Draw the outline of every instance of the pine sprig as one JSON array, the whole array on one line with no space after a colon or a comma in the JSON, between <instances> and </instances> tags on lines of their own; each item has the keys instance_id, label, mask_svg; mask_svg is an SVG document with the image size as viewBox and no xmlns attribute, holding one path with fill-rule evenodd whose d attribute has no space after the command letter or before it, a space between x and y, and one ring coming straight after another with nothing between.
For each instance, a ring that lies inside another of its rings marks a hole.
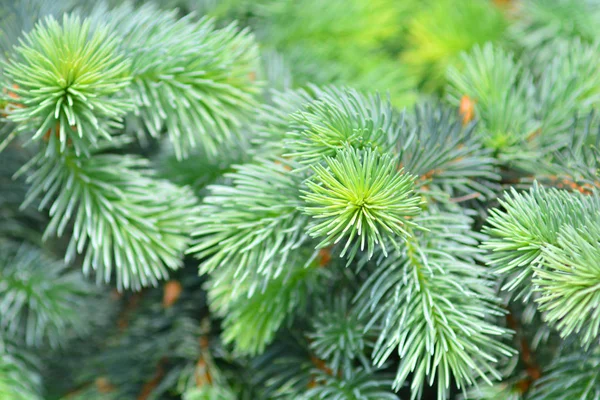
<instances>
[{"instance_id":1,"label":"pine sprig","mask_svg":"<svg viewBox=\"0 0 600 400\"><path fill-rule=\"evenodd\" d=\"M345 371L342 375L333 375L321 370L315 370L314 387L306 391L299 399L304 400L314 399L325 400L344 400L348 399L365 400L398 400L399 398L396 394L390 391L391 380L384 374L379 374L368 369L357 368Z\"/></svg>"},{"instance_id":2,"label":"pine sprig","mask_svg":"<svg viewBox=\"0 0 600 400\"><path fill-rule=\"evenodd\" d=\"M483 140L478 134L476 124L463 125L456 117L456 110L449 108L426 103L415 106L414 113L406 118L404 132L397 142L397 147L400 163L407 172L418 177L415 183L417 190L425 196L447 201L449 196L473 196L482 200L495 196L493 189L499 179L495 166L496 162L490 151L483 146Z\"/></svg>"},{"instance_id":3,"label":"pine sprig","mask_svg":"<svg viewBox=\"0 0 600 400\"><path fill-rule=\"evenodd\" d=\"M568 400L572 399L591 400L599 399L600 393L600 359L597 350L589 354L582 354L578 351L575 352L571 351L558 356L556 360L548 367L544 375L537 383L529 398L533 400Z\"/></svg>"},{"instance_id":4,"label":"pine sprig","mask_svg":"<svg viewBox=\"0 0 600 400\"><path fill-rule=\"evenodd\" d=\"M554 51L563 55L550 61L543 70L539 79L536 96L539 110L536 117L541 121L541 130L544 134L543 138L551 139L563 145L565 140L557 141L556 136L569 132L573 119L577 115L585 115L600 103L600 72L596 67L600 61L600 43L588 44L578 39L566 41L559 41L553 45Z\"/></svg>"},{"instance_id":5,"label":"pine sprig","mask_svg":"<svg viewBox=\"0 0 600 400\"><path fill-rule=\"evenodd\" d=\"M208 286L210 308L217 314L224 318L222 338L225 344L233 343L237 354L254 355L260 354L264 351L266 346L272 342L277 332L285 323L289 323L306 308L307 301L319 287L323 273L314 262L307 266L301 264L290 264L295 260L287 260L288 270L283 274L270 280L259 290L253 290L254 282L248 277L242 286L236 283L235 268L230 268L226 271L219 271L214 274Z\"/></svg>"},{"instance_id":6,"label":"pine sprig","mask_svg":"<svg viewBox=\"0 0 600 400\"><path fill-rule=\"evenodd\" d=\"M371 314L371 324L382 323L382 330L374 350L373 359L376 366L380 366L387 361L392 353L397 352L400 362L393 385L394 389L399 390L412 372L411 385L412 399L421 398L425 381L431 386L437 380L437 398L441 400L447 398L452 380L463 391L475 383L477 376L490 385L492 379L498 380L502 377L495 364L503 357L510 357L514 352L499 340L510 335L509 331L497 325L494 319L503 314L498 305L499 301L494 295L493 282L488 272L476 263L481 253L477 246L480 237L470 230L471 219L457 214L433 213L416 218L415 222L429 230L420 232L408 240L403 247L386 258L377 259L377 266L367 279L357 297L363 314Z\"/></svg>"},{"instance_id":7,"label":"pine sprig","mask_svg":"<svg viewBox=\"0 0 600 400\"><path fill-rule=\"evenodd\" d=\"M37 370L39 367L38 362L20 343L7 339L0 334L0 398L15 400L42 400L42 383L41 378Z\"/></svg>"},{"instance_id":8,"label":"pine sprig","mask_svg":"<svg viewBox=\"0 0 600 400\"><path fill-rule=\"evenodd\" d=\"M347 292L342 292L323 304L318 304L316 308L316 314L312 319L313 328L308 336L310 340L310 348L319 359L325 360L334 375L342 374L351 375L353 371L353 365L357 360L365 368L370 368L370 362L365 354L374 346L374 329L368 332L363 332L367 322L365 317L359 317L359 309L351 305L351 298Z\"/></svg>"},{"instance_id":9,"label":"pine sprig","mask_svg":"<svg viewBox=\"0 0 600 400\"><path fill-rule=\"evenodd\" d=\"M463 67L459 69L454 67L449 68L448 73L449 86L447 97L457 108L465 95L474 103L475 117L480 120L486 146L498 152L504 157L511 159L515 157L526 157L522 150L528 148L528 139L539 127L539 123L534 117L534 109L530 106L533 102L534 91L530 74L514 56L501 48L488 43L482 47L476 47L469 53L462 56Z\"/></svg>"},{"instance_id":10,"label":"pine sprig","mask_svg":"<svg viewBox=\"0 0 600 400\"><path fill-rule=\"evenodd\" d=\"M600 249L598 245L600 238L600 218L595 218L581 226L567 226L560 230L556 243L543 246L543 265L536 268L533 282L540 297L536 299L540 311L544 312L544 320L553 325L561 332L561 336L565 337L573 333L578 335L583 345L587 347L597 342L598 335L600 328L600 293L597 289L600 284Z\"/></svg>"},{"instance_id":11,"label":"pine sprig","mask_svg":"<svg viewBox=\"0 0 600 400\"><path fill-rule=\"evenodd\" d=\"M600 199L586 197L563 190L547 189L535 184L529 192L519 193L513 189L500 201L502 209L492 209L484 230L490 237L482 246L487 249L492 250L488 262L499 276L505 277L506 282L502 289L515 292L516 298L522 297L527 300L531 295L531 281L535 267L543 263L543 246L556 244L559 232L564 226L581 224L598 213Z\"/></svg>"},{"instance_id":12,"label":"pine sprig","mask_svg":"<svg viewBox=\"0 0 600 400\"><path fill-rule=\"evenodd\" d=\"M60 138L61 152L72 146L77 154L87 154L102 140L110 140L110 129L117 126L130 106L129 102L123 98L123 92L129 84L129 63L118 50L118 37L109 33L107 26L92 30L90 20L82 20L77 16L65 14L61 24L51 16L46 18L21 40L5 71L8 81L7 91L14 94L7 99L10 103L9 119L17 123L19 131L33 131L32 140L47 139L50 135Z\"/></svg>"},{"instance_id":13,"label":"pine sprig","mask_svg":"<svg viewBox=\"0 0 600 400\"><path fill-rule=\"evenodd\" d=\"M210 194L206 196L194 222L196 228L193 232L194 244L188 251L202 261L200 272L209 273L223 267L235 268L235 285L239 285L250 276L259 275L266 281L285 273L287 263L308 238L304 232L308 218L298 209L302 204L299 191L301 178L288 170L292 167L275 160L259 160L257 164L246 164L236 167L236 172L224 175L232 182L232 186L214 185L209 187ZM251 291L261 288L257 285Z\"/></svg>"},{"instance_id":14,"label":"pine sprig","mask_svg":"<svg viewBox=\"0 0 600 400\"><path fill-rule=\"evenodd\" d=\"M40 196L40 209L48 207L51 219L44 236L66 234L69 222L74 221L72 236L66 254L67 262L73 261L77 254L83 254L83 272L89 274L95 270L97 282L109 282L115 272L117 287L139 289L143 286L156 285L158 280L167 278L169 269L178 269L182 264L182 254L189 245L190 214L195 209L196 199L188 189L178 187L168 182L152 178L146 160L136 157L105 154L86 158L78 158L72 153L60 153L57 138L51 137L46 152L38 154L24 169L36 168L26 179L31 185L23 208Z\"/></svg>"},{"instance_id":15,"label":"pine sprig","mask_svg":"<svg viewBox=\"0 0 600 400\"><path fill-rule=\"evenodd\" d=\"M207 17L197 21L193 14L178 19L176 11L163 11L150 4L136 10L127 4L110 12L104 16L122 37L121 48L131 60L132 82L130 93L137 108L137 113L152 136L157 137L166 129L178 158L185 158L193 147L201 145L215 156L219 144L230 142L239 137L241 127L247 123L252 112L257 105L257 96L260 86L256 80L258 61L258 48L252 34L247 29L240 29L234 24L217 30L215 21Z\"/></svg>"},{"instance_id":16,"label":"pine sprig","mask_svg":"<svg viewBox=\"0 0 600 400\"><path fill-rule=\"evenodd\" d=\"M22 338L27 346L41 346L47 343L54 347L61 345L75 332L82 334L88 329L92 321L85 316L90 312L89 303L94 294L94 290L79 274L67 271L65 265L52 259L31 246L23 244L19 246L10 242L0 242L0 307L3 311L0 317L0 330L9 336Z\"/></svg>"},{"instance_id":17,"label":"pine sprig","mask_svg":"<svg viewBox=\"0 0 600 400\"><path fill-rule=\"evenodd\" d=\"M321 161L325 156L334 157L337 151L349 146L359 149L373 147L382 153L392 150L393 144L399 137L402 127L398 112L386 101L375 95L365 96L354 90L332 88L320 92L319 98L312 102L305 105L302 110L292 116L294 129L289 131L284 142L285 146L288 151L286 155L303 164L310 164Z\"/></svg>"},{"instance_id":18,"label":"pine sprig","mask_svg":"<svg viewBox=\"0 0 600 400\"><path fill-rule=\"evenodd\" d=\"M339 152L335 158L329 157L325 158L326 167L319 164L312 166L315 175L306 183L308 189L303 195L306 205L303 210L315 220L308 229L308 234L316 238L323 238L317 247L325 247L339 242L343 238L347 238L341 256L349 250L349 258L353 258L359 249L367 249L370 259L377 245L382 248L383 253L387 255L386 243L388 239L394 240L395 236L404 237L410 236L407 228L415 225L408 219L419 214L421 198L414 194L414 177L397 170L397 160L387 155L381 155L370 149L363 151L348 148Z\"/></svg>"}]
</instances>

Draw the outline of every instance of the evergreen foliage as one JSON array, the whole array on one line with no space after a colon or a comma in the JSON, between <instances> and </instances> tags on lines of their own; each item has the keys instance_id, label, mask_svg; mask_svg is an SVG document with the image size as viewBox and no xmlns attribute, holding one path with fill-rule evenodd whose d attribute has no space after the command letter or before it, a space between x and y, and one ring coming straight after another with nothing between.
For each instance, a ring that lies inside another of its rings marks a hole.
<instances>
[{"instance_id":1,"label":"evergreen foliage","mask_svg":"<svg viewBox=\"0 0 600 400\"><path fill-rule=\"evenodd\" d=\"M600 138L599 1L559 0L396 1L386 0L236 0L99 2L29 0L0 2L0 45L2 49L0 123L0 400L294 399L353 400L418 399L599 399L600 261Z\"/></svg>"},{"instance_id":2,"label":"evergreen foliage","mask_svg":"<svg viewBox=\"0 0 600 400\"><path fill-rule=\"evenodd\" d=\"M100 139L110 139L109 128L122 118L127 109L128 103L111 95L122 91L129 83L128 64L117 51L117 37L110 35L107 28L100 28L90 35L91 24L89 20L82 21L79 17L65 14L61 23L50 17L36 26L32 32L26 35L20 46L15 49L16 55L5 69L10 99L9 119L19 124L19 131L33 131L32 141L56 135L60 140L61 151L65 151L69 141L77 154L88 154L90 148L96 146Z\"/></svg>"}]
</instances>

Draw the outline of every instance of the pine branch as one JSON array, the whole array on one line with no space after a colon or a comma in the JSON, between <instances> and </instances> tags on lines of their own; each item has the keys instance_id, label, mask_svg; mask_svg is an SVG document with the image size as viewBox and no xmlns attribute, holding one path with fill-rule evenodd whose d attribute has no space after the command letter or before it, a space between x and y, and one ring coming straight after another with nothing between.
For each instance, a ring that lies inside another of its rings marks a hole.
<instances>
[{"instance_id":1,"label":"pine branch","mask_svg":"<svg viewBox=\"0 0 600 400\"><path fill-rule=\"evenodd\" d=\"M270 102L262 105L259 109L255 119L252 124L252 141L256 148L254 152L260 152L260 154L272 154L280 156L286 151L282 149L281 143L286 137L290 127L296 129L292 115L296 112L305 109L305 105L317 98L321 97L323 92L318 88L314 86L310 86L307 90L303 89L280 91L275 90L271 92Z\"/></svg>"},{"instance_id":2,"label":"pine branch","mask_svg":"<svg viewBox=\"0 0 600 400\"><path fill-rule=\"evenodd\" d=\"M600 100L600 73L596 67L600 61L599 54L600 44L584 44L579 39L568 41L553 44L553 53L562 55L553 59L543 71L538 84L537 95L539 107L538 118L541 122L541 129L545 137L553 138L556 143L564 144L564 140L557 140L556 136L569 131L573 118L576 114L583 115L588 113Z\"/></svg>"},{"instance_id":3,"label":"pine branch","mask_svg":"<svg viewBox=\"0 0 600 400\"><path fill-rule=\"evenodd\" d=\"M354 90L332 88L323 91L318 99L305 105L303 109L292 116L294 123L294 130L288 132L284 141L285 146L288 151L286 155L304 164L311 164L321 161L325 156L334 157L337 152L348 146L358 149L373 148L382 153L392 150L393 143L400 135L402 127L398 113L394 110L390 103L384 101L378 96L365 96Z\"/></svg>"},{"instance_id":4,"label":"pine branch","mask_svg":"<svg viewBox=\"0 0 600 400\"><path fill-rule=\"evenodd\" d=\"M359 361L361 366L368 369L371 361L366 356L367 352L373 348L375 330L371 328L370 332L365 332L366 320L365 316L359 317L359 309L351 305L351 299L347 292L337 293L323 303L318 303L315 308L316 314L312 319L312 329L308 336L310 340L310 348L316 357L326 361L334 376L345 375L352 375L355 361Z\"/></svg>"},{"instance_id":5,"label":"pine branch","mask_svg":"<svg viewBox=\"0 0 600 400\"><path fill-rule=\"evenodd\" d=\"M148 169L146 161L137 157L113 155L95 155L90 158L77 158L72 152L60 153L57 139L52 136L45 153L38 154L26 167L36 168L27 179L31 186L23 208L36 198L41 197L40 209L49 207L51 219L44 236L65 234L70 221L74 221L73 231L66 256L67 263L75 259L76 254L84 253L83 266L84 273L88 274L95 270L97 282L109 282L115 268L117 287L139 289L143 286L156 285L158 280L168 277L167 269L178 269L182 263L181 258L189 243L188 235L191 229L189 213L195 209L196 200L187 188L179 188L165 181L153 179Z\"/></svg>"},{"instance_id":6,"label":"pine branch","mask_svg":"<svg viewBox=\"0 0 600 400\"><path fill-rule=\"evenodd\" d=\"M493 251L489 257L488 264L493 266L496 274L505 278L506 282L502 289L515 293L516 298L522 297L526 301L531 295L531 281L535 268L543 263L544 257L543 250L544 246L556 244L559 232L564 226L580 224L593 216L598 208L598 200L561 190L546 189L536 184L529 192L521 194L512 189L499 204L504 210L492 209L484 231L491 236L482 247Z\"/></svg>"},{"instance_id":7,"label":"pine branch","mask_svg":"<svg viewBox=\"0 0 600 400\"><path fill-rule=\"evenodd\" d=\"M405 246L388 257L377 260L377 266L364 284L357 297L363 313L371 313L371 324L381 323L383 328L375 347L373 358L376 366L380 366L396 351L401 358L393 385L393 389L399 389L412 372L411 387L413 399L421 397L425 380L431 386L437 379L438 399L447 398L451 380L464 391L479 377L491 386L491 379L502 379L495 365L501 357L512 356L512 350L499 341L510 332L496 325L494 320L502 313L493 289L493 282L487 272L475 262L481 257L477 245L480 237L470 230L471 219L457 214L443 214L433 213L416 218L415 223L428 229L408 240Z\"/></svg>"},{"instance_id":8,"label":"pine branch","mask_svg":"<svg viewBox=\"0 0 600 400\"><path fill-rule=\"evenodd\" d=\"M450 102L458 107L463 96L468 96L474 103L475 115L481 122L481 127L484 134L484 142L487 147L499 152L501 157L505 157L509 160L516 158L527 158L526 151L537 151L541 150L527 144L533 133L540 127L534 116L531 105L533 101L533 89L531 76L513 56L499 47L488 44L483 47L475 47L471 53L462 55L463 68L459 69L452 67L448 70L449 87L447 96Z\"/></svg>"},{"instance_id":9,"label":"pine branch","mask_svg":"<svg viewBox=\"0 0 600 400\"><path fill-rule=\"evenodd\" d=\"M9 340L0 334L0 398L15 400L41 400L42 382L37 370L38 367L36 359L27 352L19 343Z\"/></svg>"},{"instance_id":10,"label":"pine branch","mask_svg":"<svg viewBox=\"0 0 600 400\"><path fill-rule=\"evenodd\" d=\"M131 60L132 82L130 93L137 108L137 113L153 137L158 137L163 130L167 131L178 158L185 158L191 149L200 144L215 155L219 144L233 141L256 107L256 95L259 91L259 86L255 80L258 57L258 49L253 36L248 30L240 29L234 24L216 30L214 21L206 18L196 21L193 13L179 20L176 11L166 12L148 4L136 10L127 4L109 12L103 16L120 35L122 51L126 52Z\"/></svg>"},{"instance_id":11,"label":"pine branch","mask_svg":"<svg viewBox=\"0 0 600 400\"><path fill-rule=\"evenodd\" d=\"M313 237L324 239L316 246L322 248L334 244L347 237L341 256L349 250L348 258L353 259L359 249L364 250L366 245L369 259L373 254L376 245L380 246L384 254L387 255L386 242L392 242L395 236L405 237L410 236L408 229L414 225L409 219L419 214L421 198L413 193L414 177L397 170L396 161L387 155L380 156L374 151L368 148L363 152L350 148L338 152L336 158L325 157L326 167L316 164L312 166L315 175L306 183L308 188L303 197L307 205L303 211L317 220L308 227L307 233Z\"/></svg>"},{"instance_id":12,"label":"pine branch","mask_svg":"<svg viewBox=\"0 0 600 400\"><path fill-rule=\"evenodd\" d=\"M566 226L560 230L555 244L551 243L544 246L542 250L543 264L535 268L533 283L539 295L537 301L540 311L544 312L544 320L561 331L561 336L565 337L573 333L578 335L582 344L587 347L596 342L600 328L600 293L598 289L600 285L600 250L597 245L600 240L600 218L597 216L581 226Z\"/></svg>"},{"instance_id":13,"label":"pine branch","mask_svg":"<svg viewBox=\"0 0 600 400\"><path fill-rule=\"evenodd\" d=\"M496 163L489 150L484 148L474 123L463 127L454 115L456 110L424 103L415 107L414 117L408 116L405 131L397 145L401 166L408 172L419 177L416 183L417 190L425 196L447 201L447 196L476 196L481 200L496 196L492 190L499 177L494 169Z\"/></svg>"},{"instance_id":14,"label":"pine branch","mask_svg":"<svg viewBox=\"0 0 600 400\"><path fill-rule=\"evenodd\" d=\"M559 356L548 368L548 372L539 380L530 397L531 400L566 400L571 399L592 400L597 399L600 395L600 359L597 351L587 354L583 354L579 351L572 351Z\"/></svg>"},{"instance_id":15,"label":"pine branch","mask_svg":"<svg viewBox=\"0 0 600 400\"><path fill-rule=\"evenodd\" d=\"M265 282L285 273L288 260L292 259L297 249L309 239L304 232L308 219L298 210L302 203L299 198L301 177L288 171L289 167L279 161L259 160L259 164L247 164L236 167L236 171L225 176L232 181L232 186L216 185L209 187L210 193L200 208L194 221L196 228L193 232L194 244L188 251L202 261L200 268L201 273L209 273L220 268L234 268L236 278L233 289L252 276L259 276ZM252 279L254 287L248 290L251 293L261 288L257 284L261 279Z\"/></svg>"},{"instance_id":16,"label":"pine branch","mask_svg":"<svg viewBox=\"0 0 600 400\"><path fill-rule=\"evenodd\" d=\"M64 14L61 25L52 17L48 17L34 28L20 43L5 70L8 81L7 90L15 94L8 99L11 103L8 118L18 124L19 132L35 131L31 140L48 139L51 135L60 138L60 151L65 152L68 145L73 147L77 155L88 155L101 139L111 140L110 129L118 126L129 105L128 101L118 98L129 84L129 64L117 50L118 40L105 26L92 31L90 20L81 21L80 17Z\"/></svg>"},{"instance_id":17,"label":"pine branch","mask_svg":"<svg viewBox=\"0 0 600 400\"><path fill-rule=\"evenodd\" d=\"M314 262L307 266L300 264L292 264L296 260L292 259L287 261L287 270L282 274L265 282L263 281L255 282L248 276L242 284L236 283L235 268L222 269L214 273L208 287L209 303L212 311L217 315L224 318L222 338L225 344L234 343L235 353L254 355L260 354L265 350L265 346L272 342L277 332L285 323L289 323L306 309L306 304L322 284L323 272ZM252 287L261 285L261 289L254 291Z\"/></svg>"},{"instance_id":18,"label":"pine branch","mask_svg":"<svg viewBox=\"0 0 600 400\"><path fill-rule=\"evenodd\" d=\"M65 265L52 259L35 248L29 245L0 241L0 307L3 311L0 317L0 328L6 336L22 338L27 346L41 346L48 343L53 347L64 344L73 333L84 334L92 325L90 303L96 291L78 274L67 271Z\"/></svg>"}]
</instances>

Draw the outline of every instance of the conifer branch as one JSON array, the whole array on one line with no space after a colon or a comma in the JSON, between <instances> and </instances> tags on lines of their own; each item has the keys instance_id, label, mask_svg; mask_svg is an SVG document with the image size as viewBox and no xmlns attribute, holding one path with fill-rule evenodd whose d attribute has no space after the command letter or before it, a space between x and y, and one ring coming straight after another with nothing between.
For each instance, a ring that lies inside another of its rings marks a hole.
<instances>
[{"instance_id":1,"label":"conifer branch","mask_svg":"<svg viewBox=\"0 0 600 400\"><path fill-rule=\"evenodd\" d=\"M234 24L217 30L214 20L206 18L196 21L192 14L178 19L176 11L162 11L149 4L134 10L129 4L111 11L104 16L121 36L121 48L131 60L132 83L130 87L130 93L140 118L152 136L157 137L166 129L178 158L186 158L192 148L201 145L214 155L219 144L233 141L257 105L256 97L260 87L256 80L258 49L253 36L247 29L240 29Z\"/></svg>"},{"instance_id":2,"label":"conifer branch","mask_svg":"<svg viewBox=\"0 0 600 400\"><path fill-rule=\"evenodd\" d=\"M531 294L530 289L530 281L533 275L533 268L540 265L543 261L543 249L545 245L551 245L556 243L559 232L565 225L582 223L597 213L600 199L592 198L587 198L565 191L553 189L546 189L536 184L528 193L519 193L513 189L499 202L504 210L492 209L487 221L488 226L483 229L491 238L484 243L483 248L492 250L488 263L493 266L498 275L507 277L507 282L502 289L516 292L517 299L522 296L527 300Z\"/></svg>"},{"instance_id":3,"label":"conifer branch","mask_svg":"<svg viewBox=\"0 0 600 400\"><path fill-rule=\"evenodd\" d=\"M385 102L378 96L365 96L354 90L330 88L321 93L319 98L304 105L303 109L292 116L295 129L288 132L284 141L285 146L288 151L286 155L304 164L312 164L320 161L326 157L334 157L337 151L341 150L348 146L358 149L373 148L382 153L392 150L393 143L399 136L402 128L398 113L394 110L389 101Z\"/></svg>"},{"instance_id":4,"label":"conifer branch","mask_svg":"<svg viewBox=\"0 0 600 400\"><path fill-rule=\"evenodd\" d=\"M369 148L363 152L349 148L339 151L336 158L325 157L326 167L316 164L312 166L315 175L306 183L308 190L302 195L307 205L303 211L317 220L309 226L307 233L313 237L324 238L317 247L324 247L334 244L347 237L341 256L349 250L348 258L353 259L357 252L366 248L369 258L373 255L376 245L380 246L384 254L387 255L386 242L392 242L395 236L405 237L409 235L408 228L415 225L408 219L419 214L421 199L413 193L414 177L397 170L397 164L394 159L386 155L380 156Z\"/></svg>"},{"instance_id":5,"label":"conifer branch","mask_svg":"<svg viewBox=\"0 0 600 400\"><path fill-rule=\"evenodd\" d=\"M232 186L214 185L209 187L210 192L200 207L194 222L196 228L193 232L194 244L188 251L202 261L200 268L201 273L209 273L224 267L236 269L234 285L241 285L244 280L255 275L267 281L285 273L286 264L308 238L304 232L308 220L299 209L301 203L299 192L301 177L290 172L288 166L282 162L270 160L259 160L259 164L246 164L237 167L235 172L225 175L232 182ZM250 291L258 290L261 286L255 286ZM253 286L258 284L253 279Z\"/></svg>"},{"instance_id":6,"label":"conifer branch","mask_svg":"<svg viewBox=\"0 0 600 400\"><path fill-rule=\"evenodd\" d=\"M122 95L129 82L129 62L118 52L118 37L110 34L106 26L92 31L90 20L82 20L78 17L65 14L61 24L52 17L48 17L21 40L5 71L8 81L7 90L14 94L7 99L11 104L8 118L18 124L18 129L23 132L34 131L32 140L48 139L49 135L60 138L60 149L63 153L71 145L77 154L88 155L100 140L111 140L110 129L118 126L131 104Z\"/></svg>"},{"instance_id":7,"label":"conifer branch","mask_svg":"<svg viewBox=\"0 0 600 400\"><path fill-rule=\"evenodd\" d=\"M495 366L501 357L511 357L513 351L499 340L509 335L509 331L495 324L495 320L502 312L494 295L493 282L487 272L475 262L481 257L477 245L480 237L469 230L470 219L459 215L434 213L416 218L415 223L428 229L412 236L403 248L387 257L377 260L378 267L364 284L357 297L363 313L371 313L371 324L381 322L383 327L374 351L373 359L376 366L381 366L395 351L401 357L393 387L398 390L412 372L411 399L421 398L424 382L431 386L437 379L438 399L446 398L452 379L463 392L469 386L475 384L475 377L479 377L491 385L491 379L500 379L501 375Z\"/></svg>"},{"instance_id":8,"label":"conifer branch","mask_svg":"<svg viewBox=\"0 0 600 400\"><path fill-rule=\"evenodd\" d=\"M515 60L514 55L505 51L499 47L488 43L483 47L475 47L471 53L462 55L463 68L459 69L452 67L448 70L448 78L449 82L448 97L453 104L458 106L462 97L466 94L475 104L475 115L481 123L482 132L485 132L484 141L487 147L493 149L509 159L517 156L526 158L516 153L523 153L523 145L527 146L527 138L540 127L534 116L532 107L533 95L532 77L519 61Z\"/></svg>"},{"instance_id":9,"label":"conifer branch","mask_svg":"<svg viewBox=\"0 0 600 400\"><path fill-rule=\"evenodd\" d=\"M588 354L582 354L577 351L568 351L564 354L559 355L555 361L548 367L547 372L537 383L530 397L533 400L559 400L574 399L591 400L597 398L600 392L600 359L596 350Z\"/></svg>"},{"instance_id":10,"label":"conifer branch","mask_svg":"<svg viewBox=\"0 0 600 400\"><path fill-rule=\"evenodd\" d=\"M42 400L42 385L41 378L37 370L39 366L37 360L26 350L19 343L9 339L0 334L0 398L19 400Z\"/></svg>"},{"instance_id":11,"label":"conifer branch","mask_svg":"<svg viewBox=\"0 0 600 400\"><path fill-rule=\"evenodd\" d=\"M536 300L540 310L544 312L544 320L558 329L564 338L573 333L578 335L583 345L587 347L596 342L600 328L600 256L600 250L598 246L600 239L600 218L596 217L584 225L576 227L568 226L560 230L556 243L546 245L543 249L543 265L536 268L533 282L539 295Z\"/></svg>"},{"instance_id":12,"label":"conifer branch","mask_svg":"<svg viewBox=\"0 0 600 400\"><path fill-rule=\"evenodd\" d=\"M32 246L23 244L19 246L14 243L0 241L0 307L3 311L0 317L0 329L6 336L22 338L27 346L41 346L48 343L53 347L64 344L69 336L73 336L73 332L81 334L88 329L92 321L85 315L92 311L89 307L90 300L94 295L94 289L76 273L67 271L65 265L51 259Z\"/></svg>"},{"instance_id":13,"label":"conifer branch","mask_svg":"<svg viewBox=\"0 0 600 400\"><path fill-rule=\"evenodd\" d=\"M168 277L167 269L178 269L182 264L181 258L189 243L188 235L191 228L189 214L197 204L195 198L187 188L179 188L165 181L153 179L145 160L136 157L105 154L86 158L78 158L72 152L60 153L58 138L50 137L47 151L37 155L24 169L35 169L26 179L32 186L22 207L27 207L35 198L41 198L39 209L49 207L51 220L43 236L65 235L70 221L74 222L72 235L65 258L67 262L73 261L77 254L84 254L83 271L88 274L95 270L97 282L109 282L115 269L117 287L139 289L143 286L156 285L158 280Z\"/></svg>"}]
</instances>

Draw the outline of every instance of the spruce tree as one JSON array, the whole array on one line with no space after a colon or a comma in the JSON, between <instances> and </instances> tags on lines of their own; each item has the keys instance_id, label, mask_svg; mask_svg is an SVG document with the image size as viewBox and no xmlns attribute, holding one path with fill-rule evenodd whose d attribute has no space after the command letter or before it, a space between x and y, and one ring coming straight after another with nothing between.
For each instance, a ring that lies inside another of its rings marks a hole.
<instances>
[{"instance_id":1,"label":"spruce tree","mask_svg":"<svg viewBox=\"0 0 600 400\"><path fill-rule=\"evenodd\" d=\"M596 109L600 103L600 3L596 0L480 0L457 2L446 0L234 0L102 1L0 0L1 93L0 151L0 400L301 399L368 400L405 399L600 400L600 118Z\"/></svg>"}]
</instances>

